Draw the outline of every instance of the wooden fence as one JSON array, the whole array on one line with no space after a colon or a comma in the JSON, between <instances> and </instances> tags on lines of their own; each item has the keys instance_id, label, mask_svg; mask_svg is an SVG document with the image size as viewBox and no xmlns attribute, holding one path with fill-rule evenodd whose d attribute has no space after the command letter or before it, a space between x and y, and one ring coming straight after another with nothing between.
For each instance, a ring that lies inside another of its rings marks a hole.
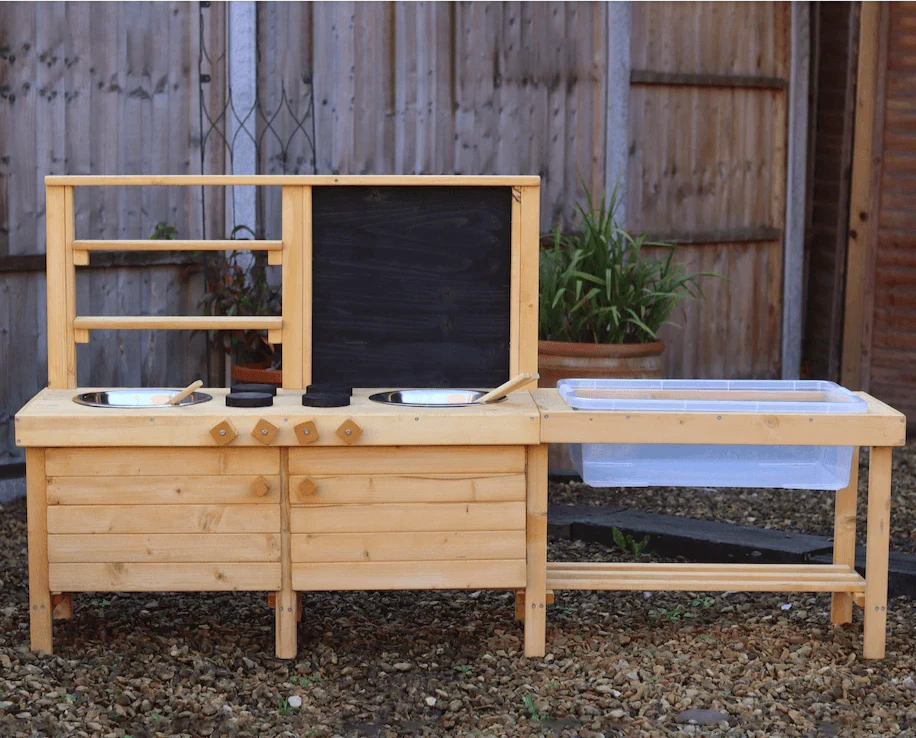
<instances>
[{"instance_id":1,"label":"wooden fence","mask_svg":"<svg viewBox=\"0 0 916 738\"><path fill-rule=\"evenodd\" d=\"M539 174L542 178L541 228L572 223L573 206L587 186L599 194L608 184L608 71L608 7L602 3L262 3L258 5L258 90L265 108L274 110L284 89L294 106L303 106L307 89L313 93L318 173L422 173ZM633 3L627 207L630 227L683 241L678 255L696 267L728 277L706 283L707 300L687 307L682 331L666 331L668 372L673 376L773 377L779 374L789 48L789 4L737 3ZM0 4L0 454L13 452L11 415L46 381L43 178L46 174L220 173L228 166L225 152L208 146L201 157L200 90L209 111L226 105L225 5L150 2L96 3ZM131 262L94 257L89 277L78 284L80 309L95 314L192 314L203 289L199 264L139 255ZM224 214L217 195L204 213L199 193L163 188L125 188L76 204L76 236L88 238L145 238L162 219L190 238L220 235ZM95 335L80 354L80 384L177 384L201 373L205 347L202 335L126 333ZM270 142L262 149L261 172L298 171L304 158L294 147L280 158ZM278 238L280 204L278 191L265 199L262 237ZM292 123L277 123L284 134Z\"/></svg>"}]
</instances>

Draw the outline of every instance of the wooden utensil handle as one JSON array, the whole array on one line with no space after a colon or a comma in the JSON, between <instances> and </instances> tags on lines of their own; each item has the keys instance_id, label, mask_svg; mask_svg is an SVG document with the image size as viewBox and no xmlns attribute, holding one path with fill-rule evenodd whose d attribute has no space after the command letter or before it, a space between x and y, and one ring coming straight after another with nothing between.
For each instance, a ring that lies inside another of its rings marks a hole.
<instances>
[{"instance_id":1,"label":"wooden utensil handle","mask_svg":"<svg viewBox=\"0 0 916 738\"><path fill-rule=\"evenodd\" d=\"M196 380L180 392L169 399L168 404L171 405L176 405L203 385L202 380Z\"/></svg>"},{"instance_id":2,"label":"wooden utensil handle","mask_svg":"<svg viewBox=\"0 0 916 738\"><path fill-rule=\"evenodd\" d=\"M533 381L539 379L539 373L522 373L503 384L481 397L477 402L484 404L495 402L510 392L515 390Z\"/></svg>"}]
</instances>

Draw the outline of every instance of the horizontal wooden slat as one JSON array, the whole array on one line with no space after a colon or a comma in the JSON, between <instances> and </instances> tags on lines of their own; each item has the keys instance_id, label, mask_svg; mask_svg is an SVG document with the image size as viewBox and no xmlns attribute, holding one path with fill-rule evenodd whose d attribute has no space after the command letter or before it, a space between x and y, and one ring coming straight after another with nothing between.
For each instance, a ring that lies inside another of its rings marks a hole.
<instances>
[{"instance_id":1,"label":"horizontal wooden slat","mask_svg":"<svg viewBox=\"0 0 916 738\"><path fill-rule=\"evenodd\" d=\"M516 588L525 586L525 560L480 560L425 562L408 561L394 562L335 563L301 563L292 565L292 582L294 590L305 591L317 590L458 589Z\"/></svg>"},{"instance_id":2,"label":"horizontal wooden slat","mask_svg":"<svg viewBox=\"0 0 916 738\"><path fill-rule=\"evenodd\" d=\"M245 250L256 251L282 251L282 240L244 240L240 239L220 240L191 240L147 239L145 240L74 240L73 245L74 250L97 251L241 251Z\"/></svg>"},{"instance_id":3,"label":"horizontal wooden slat","mask_svg":"<svg viewBox=\"0 0 916 738\"><path fill-rule=\"evenodd\" d=\"M248 505L125 505L111 506L93 505L71 506L53 506L48 508L48 533L271 533L280 531L280 506L252 504Z\"/></svg>"},{"instance_id":4,"label":"horizontal wooden slat","mask_svg":"<svg viewBox=\"0 0 916 738\"><path fill-rule=\"evenodd\" d=\"M76 534L48 535L49 562L59 563L154 562L158 563L181 562L274 562L280 560L280 534Z\"/></svg>"},{"instance_id":5,"label":"horizontal wooden slat","mask_svg":"<svg viewBox=\"0 0 916 738\"><path fill-rule=\"evenodd\" d=\"M407 474L452 473L474 474L492 472L500 473L523 472L525 468L525 457L524 448L520 446L446 446L412 447L401 446L397 447L360 447L358 454L347 448L319 448L291 449L289 457L290 473L296 475L335 474L344 469L351 474Z\"/></svg>"},{"instance_id":6,"label":"horizontal wooden slat","mask_svg":"<svg viewBox=\"0 0 916 738\"><path fill-rule=\"evenodd\" d=\"M219 563L215 564L147 563L51 563L49 567L49 584L51 589L68 592L83 591L119 591L130 592L167 591L171 592L192 591L269 591L281 589L280 563Z\"/></svg>"},{"instance_id":7,"label":"horizontal wooden slat","mask_svg":"<svg viewBox=\"0 0 916 738\"><path fill-rule=\"evenodd\" d=\"M420 533L325 533L292 535L292 561L297 562L432 561L442 560L502 559L521 559L525 557L525 531L475 531Z\"/></svg>"},{"instance_id":8,"label":"horizontal wooden slat","mask_svg":"<svg viewBox=\"0 0 916 738\"><path fill-rule=\"evenodd\" d=\"M638 85L657 85L707 87L735 88L770 89L781 90L788 88L788 80L780 77L772 77L752 75L669 72L633 69L630 75L631 84Z\"/></svg>"},{"instance_id":9,"label":"horizontal wooden slat","mask_svg":"<svg viewBox=\"0 0 916 738\"><path fill-rule=\"evenodd\" d=\"M278 330L282 328L282 317L275 316L105 316L79 316L74 319L73 326L75 330Z\"/></svg>"},{"instance_id":10,"label":"horizontal wooden slat","mask_svg":"<svg viewBox=\"0 0 916 738\"><path fill-rule=\"evenodd\" d=\"M291 509L290 528L292 533L381 532L488 530L522 530L525 526L525 505L521 502L499 503L428 503L371 505L331 505L299 506Z\"/></svg>"},{"instance_id":11,"label":"horizontal wooden slat","mask_svg":"<svg viewBox=\"0 0 916 738\"><path fill-rule=\"evenodd\" d=\"M303 455L319 461L326 457L336 459L327 473L334 474L356 462L362 466L355 473L424 473L428 472L493 473L523 471L523 445L539 443L539 416L529 391L514 392L504 402L454 409L397 407L368 400L374 389L356 389L347 408L302 408L300 391L280 390L271 408L225 408L226 388L202 388L213 400L185 407L125 408L96 408L83 406L72 401L77 391L44 389L16 413L16 445L49 448L113 448L132 453L131 448L148 450L154 447L205 447L219 449L209 431L228 417L239 434L226 449L265 448L250 432L261 418L281 429L270 448L276 453L279 446L294 446L293 463ZM320 433L319 441L308 447L301 447L292 427L304 420L314 420ZM357 444L350 446L334 432L347 419L358 419L363 432ZM429 449L428 461L419 467L410 459L396 466L400 446L423 447ZM332 447L340 449L345 455L332 457L309 456L312 452ZM444 466L435 460L454 459L452 466ZM367 447L384 447L375 457ZM319 473L318 469L309 468L298 473ZM382 464L363 463L381 458ZM85 387L80 392L103 388ZM210 472L181 471L190 474ZM238 473L255 473L246 469Z\"/></svg>"},{"instance_id":12,"label":"horizontal wooden slat","mask_svg":"<svg viewBox=\"0 0 916 738\"><path fill-rule=\"evenodd\" d=\"M48 501L50 505L108 505L131 504L257 504L276 503L279 499L280 475L246 475L196 476L110 476L48 477ZM271 487L264 496L257 496L251 489L257 479L264 479Z\"/></svg>"},{"instance_id":13,"label":"horizontal wooden slat","mask_svg":"<svg viewBox=\"0 0 916 738\"><path fill-rule=\"evenodd\" d=\"M329 185L354 186L395 186L399 185L452 186L537 186L540 182L539 176L508 176L492 175L470 176L446 175L62 175L45 177L45 186L272 186L325 186Z\"/></svg>"},{"instance_id":14,"label":"horizontal wooden slat","mask_svg":"<svg viewBox=\"0 0 916 738\"><path fill-rule=\"evenodd\" d=\"M206 475L279 474L280 449L259 447L250 449L135 448L62 448L48 449L46 455L46 469L48 477L71 476L149 476Z\"/></svg>"},{"instance_id":15,"label":"horizontal wooden slat","mask_svg":"<svg viewBox=\"0 0 916 738\"><path fill-rule=\"evenodd\" d=\"M865 581L852 567L837 565L813 565L639 564L547 562L547 587L557 590L679 591L749 591L854 592L864 591Z\"/></svg>"},{"instance_id":16,"label":"horizontal wooden slat","mask_svg":"<svg viewBox=\"0 0 916 738\"><path fill-rule=\"evenodd\" d=\"M523 473L482 476L472 474L358 475L326 475L304 476L295 475L290 478L291 498L293 504L305 504L309 505L337 503L344 504L394 502L481 502L525 500L525 478ZM299 485L308 478L317 483L317 488L311 495L303 496L298 493Z\"/></svg>"}]
</instances>

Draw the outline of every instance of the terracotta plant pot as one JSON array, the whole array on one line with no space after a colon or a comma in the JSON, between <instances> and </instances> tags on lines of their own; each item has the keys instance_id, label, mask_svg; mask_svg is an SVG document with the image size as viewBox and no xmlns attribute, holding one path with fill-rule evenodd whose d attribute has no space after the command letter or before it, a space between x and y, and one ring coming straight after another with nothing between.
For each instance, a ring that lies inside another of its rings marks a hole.
<instances>
[{"instance_id":1,"label":"terracotta plant pot","mask_svg":"<svg viewBox=\"0 0 916 738\"><path fill-rule=\"evenodd\" d=\"M278 387L282 385L282 371L277 369L271 369L268 363L263 364L241 365L233 365L231 371L232 379L240 383L263 383L276 385Z\"/></svg>"},{"instance_id":2,"label":"terracotta plant pot","mask_svg":"<svg viewBox=\"0 0 916 738\"><path fill-rule=\"evenodd\" d=\"M665 346L663 341L640 344L596 344L538 341L538 355L539 387L555 387L558 380L574 378L615 379L633 378L638 379L659 379L663 377L662 356ZM550 444L548 466L551 472L573 472L574 468L570 458L568 444Z\"/></svg>"}]
</instances>

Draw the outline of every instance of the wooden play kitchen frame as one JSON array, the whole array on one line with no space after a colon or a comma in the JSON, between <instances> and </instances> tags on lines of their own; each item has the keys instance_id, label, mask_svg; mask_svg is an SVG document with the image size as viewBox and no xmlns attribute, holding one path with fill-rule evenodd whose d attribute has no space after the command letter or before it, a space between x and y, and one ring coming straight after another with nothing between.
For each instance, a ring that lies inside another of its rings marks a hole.
<instances>
[{"instance_id":1,"label":"wooden play kitchen frame","mask_svg":"<svg viewBox=\"0 0 916 738\"><path fill-rule=\"evenodd\" d=\"M507 356L495 363L500 379L537 370L539 178L535 177L378 176L89 176L46 178L49 383L16 417L17 445L26 447L31 646L52 651L52 618L72 615L70 593L85 591L268 591L276 609L276 655L295 658L299 592L318 590L438 589L516 589L528 656L543 656L546 648L546 606L552 589L832 591L834 622L849 622L854 602L865 606L865 656L882 657L885 639L891 448L904 443L904 416L869 396L867 413L809 418L803 415L584 412L571 410L553 389L515 392L502 404L447 409L385 406L367 400L376 389L356 386L349 407L304 408L298 399L322 365L320 328L313 324L316 192L330 188L373 188L381 199L400 188L429 187L442 204L444 188L497 188L506 192ZM836 495L834 564L823 566L594 564L547 562L547 444L552 442L848 445L872 448L868 492L868 568L865 579L854 571L857 457L854 453L851 484ZM205 389L214 400L187 407L100 409L77 405L76 344L88 342L90 331L114 329L263 329L284 348L283 386L270 408L226 408L221 389ZM282 317L76 316L76 270L99 250L238 250L267 250L270 264L282 265ZM266 185L282 187L282 238L277 241L85 241L74 234L74 187L137 186Z\"/></svg>"}]
</instances>

